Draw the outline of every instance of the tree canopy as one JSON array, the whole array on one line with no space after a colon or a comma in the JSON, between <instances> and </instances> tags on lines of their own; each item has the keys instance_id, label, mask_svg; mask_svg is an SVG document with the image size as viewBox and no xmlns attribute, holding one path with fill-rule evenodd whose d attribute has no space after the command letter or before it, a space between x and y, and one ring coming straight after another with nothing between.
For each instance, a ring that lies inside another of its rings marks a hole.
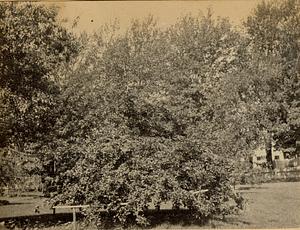
<instances>
[{"instance_id":1,"label":"tree canopy","mask_svg":"<svg viewBox=\"0 0 300 230\"><path fill-rule=\"evenodd\" d=\"M143 20L133 20L126 33L119 33L117 22L102 27L97 33L76 38L56 21L57 9L35 4L0 4L1 33L0 90L1 147L10 145L29 150L39 156L43 164L42 174L45 190L52 203L92 204L90 216L98 218L99 210L107 210L116 220L126 224L131 217L140 224L148 224L144 214L151 203L157 206L164 202L171 202L175 208L185 207L200 220L216 215L231 213L241 207L241 199L232 188L241 158L248 156L250 151L266 140L268 134L272 133L278 147L292 146L299 135L299 30L293 29L299 27L299 1L289 0L281 2L261 2L244 23L246 34L236 31L226 19L215 19L209 10L206 15L180 17L174 25L162 30L151 15Z\"/></svg>"},{"instance_id":2,"label":"tree canopy","mask_svg":"<svg viewBox=\"0 0 300 230\"><path fill-rule=\"evenodd\" d=\"M23 165L29 159L24 159L18 155L23 153L28 145L32 146L39 142L45 144L50 141L49 135L52 131L53 126L59 113L57 109L57 99L60 92L59 75L59 70L76 56L80 47L74 36L61 26L57 19L57 15L58 9L55 7L49 8L40 4L22 3L7 3L1 2L0 7L0 124L0 138L1 158L5 165L1 165L1 186L6 185L15 177L17 171L25 173ZM42 155L35 152L39 159L43 159ZM11 166L13 165L19 165L18 169ZM41 165L36 165L37 169L41 169Z\"/></svg>"},{"instance_id":3,"label":"tree canopy","mask_svg":"<svg viewBox=\"0 0 300 230\"><path fill-rule=\"evenodd\" d=\"M268 131L273 133L273 138L277 147L289 150L294 154L296 149L296 141L300 138L299 107L300 90L299 83L300 45L299 41L300 37L299 29L300 15L300 5L298 0L287 0L285 1L275 1L263 2L259 4L252 15L248 17L244 24L247 31L250 44L251 51L254 55L249 62L249 67L253 70L249 72L248 76L253 79L260 88L256 94L260 98L258 103L266 117L269 124L266 128ZM260 73L256 78L253 72Z\"/></svg>"},{"instance_id":4,"label":"tree canopy","mask_svg":"<svg viewBox=\"0 0 300 230\"><path fill-rule=\"evenodd\" d=\"M187 207L200 219L216 214L234 211L236 206L231 206L227 201L231 200L238 203L239 199L229 185L232 178L234 159L238 158L244 142L235 140L238 134L232 126L227 127L228 120L223 119L219 106L213 105L215 94L214 88L219 84L220 76L234 68L239 52L239 36L226 20L215 20L209 15L196 17L187 16L179 20L177 24L164 31L158 27L152 16L142 21L133 21L131 26L125 34L119 34L114 31L115 27L107 27L89 39L88 46L81 54L73 74L65 82L65 88L61 96L64 104L62 115L56 125L57 137L44 152L54 152L53 156L57 171L48 177L47 182L50 194L54 203L87 203L99 208L92 209L96 214L98 209L106 209L109 213L117 210L115 218L126 224L128 216L133 215L138 223L146 223L143 213L152 202L157 205L169 201L176 207ZM207 193L200 193L206 189Z\"/></svg>"},{"instance_id":5,"label":"tree canopy","mask_svg":"<svg viewBox=\"0 0 300 230\"><path fill-rule=\"evenodd\" d=\"M50 112L54 107L53 99L59 90L57 79L56 72L63 63L69 62L78 50L78 44L70 33L57 22L57 8L54 7L50 8L36 4L0 3L0 64L1 116L1 145L19 144L38 138L42 133L47 131L54 123L54 119Z\"/></svg>"}]
</instances>

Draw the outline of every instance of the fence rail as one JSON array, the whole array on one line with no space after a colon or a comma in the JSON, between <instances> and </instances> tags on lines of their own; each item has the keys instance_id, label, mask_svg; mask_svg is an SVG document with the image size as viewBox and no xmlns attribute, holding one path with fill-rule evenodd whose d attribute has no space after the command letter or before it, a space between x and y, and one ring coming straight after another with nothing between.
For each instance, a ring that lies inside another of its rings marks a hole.
<instances>
[{"instance_id":1,"label":"fence rail","mask_svg":"<svg viewBox=\"0 0 300 230\"><path fill-rule=\"evenodd\" d=\"M274 169L276 170L262 171L247 174L246 173L245 178L253 178L254 180L255 181L260 182L277 181L275 180L286 181L296 181L300 180L300 169L280 170Z\"/></svg>"}]
</instances>

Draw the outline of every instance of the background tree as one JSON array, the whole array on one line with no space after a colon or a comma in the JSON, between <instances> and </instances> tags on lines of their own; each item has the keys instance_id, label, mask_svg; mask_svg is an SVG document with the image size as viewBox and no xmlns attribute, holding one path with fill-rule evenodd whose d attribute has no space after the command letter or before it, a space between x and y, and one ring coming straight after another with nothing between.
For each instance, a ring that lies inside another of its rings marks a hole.
<instances>
[{"instance_id":1,"label":"background tree","mask_svg":"<svg viewBox=\"0 0 300 230\"><path fill-rule=\"evenodd\" d=\"M254 53L249 61L248 75L252 82L247 85L256 90L256 94L259 99L251 102L256 103L265 114L267 118L263 121L268 121L269 125L264 125L268 133L272 133L276 146L290 151L295 155L296 143L300 136L299 116L300 112L299 107L300 90L299 83L299 63L300 45L299 41L300 37L299 29L300 15L300 3L296 0L286 0L284 1L275 1L263 2L258 5L251 16L250 15L244 24L246 29L249 40L249 48L251 53ZM268 159L271 160L270 156L271 152L269 150Z\"/></svg>"},{"instance_id":2,"label":"background tree","mask_svg":"<svg viewBox=\"0 0 300 230\"><path fill-rule=\"evenodd\" d=\"M10 135L6 135L6 144L10 143L19 144L36 138L43 132L47 131L53 124L54 119L48 111L53 111L53 97L60 91L55 81L55 72L61 64L69 61L76 53L78 48L74 37L56 21L57 13L57 8L47 8L41 5L33 4L0 3L0 13L1 25L0 29L1 37L0 64L1 72L0 79L1 91L5 96L5 101L1 100L11 111L13 118L13 124L11 124Z\"/></svg>"},{"instance_id":3,"label":"background tree","mask_svg":"<svg viewBox=\"0 0 300 230\"><path fill-rule=\"evenodd\" d=\"M57 73L61 66L68 62L77 54L79 46L74 36L61 26L57 20L57 8L53 7L48 8L38 4L0 3L0 104L0 126L0 144L2 148L8 147L21 152L25 151L27 145L33 145L34 143L51 141L45 135L51 131L58 115L56 98L60 90L58 82L59 76Z\"/></svg>"}]
</instances>

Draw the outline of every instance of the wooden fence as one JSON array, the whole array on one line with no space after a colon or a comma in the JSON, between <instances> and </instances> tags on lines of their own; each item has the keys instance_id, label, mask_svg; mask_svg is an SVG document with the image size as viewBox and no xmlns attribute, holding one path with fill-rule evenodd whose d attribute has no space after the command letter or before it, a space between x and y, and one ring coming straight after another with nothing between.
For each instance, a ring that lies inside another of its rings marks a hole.
<instances>
[{"instance_id":1,"label":"wooden fence","mask_svg":"<svg viewBox=\"0 0 300 230\"><path fill-rule=\"evenodd\" d=\"M282 181L300 181L300 170L298 169L285 170L281 170L275 169L276 170L261 171L253 173L247 174L245 176L246 182L244 183L252 183L263 182Z\"/></svg>"}]
</instances>

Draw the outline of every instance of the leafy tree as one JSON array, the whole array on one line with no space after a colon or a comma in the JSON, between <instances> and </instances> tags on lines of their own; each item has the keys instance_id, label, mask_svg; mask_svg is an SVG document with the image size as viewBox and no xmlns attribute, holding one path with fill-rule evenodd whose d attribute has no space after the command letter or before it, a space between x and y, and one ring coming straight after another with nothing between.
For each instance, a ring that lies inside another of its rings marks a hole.
<instances>
[{"instance_id":1,"label":"leafy tree","mask_svg":"<svg viewBox=\"0 0 300 230\"><path fill-rule=\"evenodd\" d=\"M215 75L228 72L234 65L227 56L238 42L239 36L230 28L230 24L223 20L215 22L210 16L195 19L188 16L166 31L159 30L153 17L149 17L143 21L133 21L131 26L125 34L117 34L115 25L110 31L107 26L100 32L89 39L88 46L79 56L78 61L73 68L73 75L66 79L62 96L63 110L55 127L56 133L52 143L41 150L46 154L55 151L55 159L56 171L47 178L52 203L92 204L92 215L97 217L99 209L105 209L123 223L128 223L131 217L140 224L147 224L144 214L151 202L158 206L163 202L170 201L174 207L187 207L198 219L205 220L213 215L231 213L238 205L231 206L229 200L240 202L239 198L233 191L231 187L233 156L239 156L237 142L233 135L229 135L230 129L222 129L226 126L217 113L219 108L209 104L213 97L213 87L205 88L210 83L217 86L219 79ZM224 67L212 73L211 69L219 62L225 62ZM184 57L187 61L182 64L180 60Z\"/></svg>"},{"instance_id":2,"label":"leafy tree","mask_svg":"<svg viewBox=\"0 0 300 230\"><path fill-rule=\"evenodd\" d=\"M0 181L0 194L3 195L4 191L4 186L10 185L9 184L10 180L11 181L15 174L13 167L12 161L9 161L7 158L7 153L2 150L4 149L1 149L0 156L1 161L0 162L0 176L1 174Z\"/></svg>"},{"instance_id":3,"label":"leafy tree","mask_svg":"<svg viewBox=\"0 0 300 230\"><path fill-rule=\"evenodd\" d=\"M274 139L277 147L286 149L289 148L295 153L296 145L296 140L300 138L299 107L299 100L300 96L299 85L299 56L300 52L299 39L300 5L298 0L286 0L284 1L275 1L263 2L258 5L252 15L250 15L244 24L249 38L249 48L254 55L250 58L247 76L251 79L252 83L244 85L250 86L257 91L256 94L260 101L249 99L260 107L259 109L263 110L266 117L265 122L268 121L269 125L264 125L268 133L272 133ZM270 150L268 155L270 156Z\"/></svg>"},{"instance_id":4,"label":"leafy tree","mask_svg":"<svg viewBox=\"0 0 300 230\"><path fill-rule=\"evenodd\" d=\"M58 8L52 7L48 8L40 4L24 3L0 3L0 110L0 148L10 147L15 150L22 152L29 149L28 145L33 145L37 143L44 143L51 140L45 135L51 132L59 111L56 109L58 104L57 97L60 91L59 84L59 71L63 65L71 61L78 51L79 47L75 37L59 24L57 17ZM41 159L43 155L38 155ZM1 173L1 177L6 176Z\"/></svg>"},{"instance_id":5,"label":"leafy tree","mask_svg":"<svg viewBox=\"0 0 300 230\"><path fill-rule=\"evenodd\" d=\"M55 120L49 111L53 111L55 107L54 98L59 91L58 85L55 80L55 72L63 63L67 63L76 53L78 48L74 37L61 26L57 21L57 8L47 8L41 5L35 4L0 3L0 32L1 36L0 45L0 67L1 73L0 78L1 96L6 98L1 101L1 106L5 106L6 110L1 110L1 116L3 120L2 124L9 127L9 132L1 136L5 145L12 144L20 145L20 143L33 140L49 129ZM4 116L2 113L10 113Z\"/></svg>"}]
</instances>

